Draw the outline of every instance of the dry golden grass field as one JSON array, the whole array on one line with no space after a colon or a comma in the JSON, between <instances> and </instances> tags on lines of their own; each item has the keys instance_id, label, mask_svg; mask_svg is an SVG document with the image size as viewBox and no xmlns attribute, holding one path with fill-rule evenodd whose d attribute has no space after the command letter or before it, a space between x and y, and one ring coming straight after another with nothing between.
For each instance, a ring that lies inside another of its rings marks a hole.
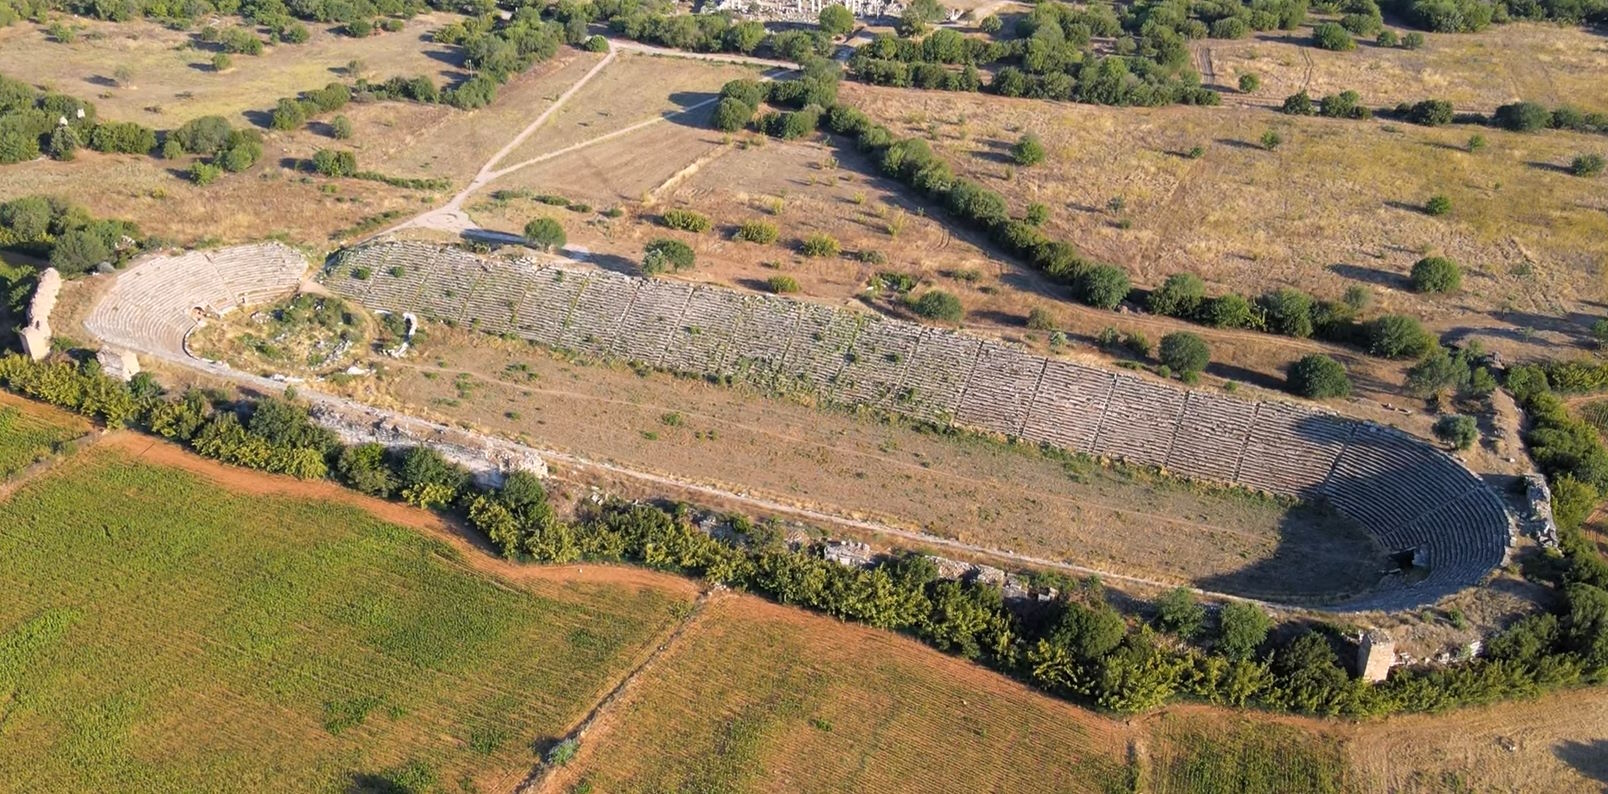
<instances>
[{"instance_id":1,"label":"dry golden grass field","mask_svg":"<svg viewBox=\"0 0 1608 794\"><path fill-rule=\"evenodd\" d=\"M1050 233L1080 245L1089 255L1126 266L1140 285L1157 286L1170 272L1195 271L1213 287L1251 293L1291 285L1333 300L1354 283L1374 292L1376 310L1410 313L1458 341L1476 336L1492 348L1515 354L1584 345L1590 318L1608 292L1608 194L1595 179L1572 177L1563 169L1575 154L1608 148L1600 137L1561 131L1526 135L1462 126L1431 129L1403 123L1293 118L1262 109L1114 108L934 92L900 92L853 84L845 95L901 134L926 136L965 174L1005 194L1019 213L1032 201L1051 208ZM1433 299L1411 293L1405 276L1415 260L1430 253L1450 256L1467 271L1462 293ZM1009 166L1004 150L1026 131L1041 135L1050 153L1045 163L1025 169ZM1429 217L1419 207L1437 192L1450 197L1454 209L1447 217ZM1268 129L1279 131L1285 142L1271 153L1257 143ZM1484 134L1490 145L1475 154L1465 150L1471 133ZM1182 155L1197 144L1206 150L1198 160Z\"/></svg>"},{"instance_id":2,"label":"dry golden grass field","mask_svg":"<svg viewBox=\"0 0 1608 794\"><path fill-rule=\"evenodd\" d=\"M1355 51L1334 53L1311 45L1310 26L1289 34L1261 34L1239 41L1207 40L1193 43L1204 83L1224 89L1224 103L1279 103L1287 96L1305 88L1313 97L1356 89L1370 107L1391 107L1428 98L1445 99L1461 111L1488 113L1501 104L1527 99L1551 106L1567 104L1594 111L1608 110L1608 93L1601 89L1602 76L1608 69L1608 41L1601 33L1578 27L1532 23L1496 25L1475 35L1425 33L1426 43L1421 49L1379 48L1371 41L1359 41ZM1237 92L1238 78L1250 72L1261 78L1261 88L1250 96ZM1401 36L1411 29L1393 28ZM1204 69L1209 51L1210 73Z\"/></svg>"},{"instance_id":3,"label":"dry golden grass field","mask_svg":"<svg viewBox=\"0 0 1608 794\"><path fill-rule=\"evenodd\" d=\"M158 129L172 129L195 117L220 114L238 125L248 122L246 112L272 110L275 100L336 81L350 82L343 69L353 60L362 60L369 78L426 75L439 84L464 76L453 48L428 42L430 32L460 17L442 13L426 13L409 20L401 31L357 39L335 33L330 26L310 24L311 38L304 44L282 44L266 48L260 56L234 55L232 68L219 74L211 69L212 46L200 42L197 31L174 30L148 21L102 22L74 16L65 20L80 30L73 44L57 43L40 24L20 23L0 29L0 74L92 101L103 119L135 122ZM113 73L122 65L132 72L129 86L118 86ZM239 18L225 17L225 26L240 24Z\"/></svg>"}]
</instances>

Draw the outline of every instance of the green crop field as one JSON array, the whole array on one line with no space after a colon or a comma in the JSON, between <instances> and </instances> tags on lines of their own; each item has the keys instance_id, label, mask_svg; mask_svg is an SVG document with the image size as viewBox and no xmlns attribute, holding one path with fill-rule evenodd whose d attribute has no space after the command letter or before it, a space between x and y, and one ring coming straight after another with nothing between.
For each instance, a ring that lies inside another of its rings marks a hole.
<instances>
[{"instance_id":1,"label":"green crop field","mask_svg":"<svg viewBox=\"0 0 1608 794\"><path fill-rule=\"evenodd\" d=\"M1149 789L1159 794L1341 794L1352 789L1347 784L1347 765L1341 745L1335 740L1295 726L1215 714L1201 718L1164 715L1153 729Z\"/></svg>"},{"instance_id":2,"label":"green crop field","mask_svg":"<svg viewBox=\"0 0 1608 794\"><path fill-rule=\"evenodd\" d=\"M0 403L0 482L9 478L38 460L51 454L67 442L84 434L88 428L87 423L65 415L54 416L52 412L8 400Z\"/></svg>"},{"instance_id":3,"label":"green crop field","mask_svg":"<svg viewBox=\"0 0 1608 794\"><path fill-rule=\"evenodd\" d=\"M565 733L673 621L677 596L635 587L537 583L520 590L477 572L444 542L380 521L356 507L284 496L247 496L187 472L135 462L126 452L101 446L80 454L71 466L19 488L0 510L0 791L222 791L483 790L512 788L529 771L546 743Z\"/></svg>"}]
</instances>

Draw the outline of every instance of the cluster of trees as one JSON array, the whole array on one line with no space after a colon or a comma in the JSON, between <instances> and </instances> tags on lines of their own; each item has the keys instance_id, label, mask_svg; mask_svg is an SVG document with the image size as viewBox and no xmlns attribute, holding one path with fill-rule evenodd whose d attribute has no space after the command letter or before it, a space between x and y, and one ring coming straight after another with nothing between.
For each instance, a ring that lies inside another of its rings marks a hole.
<instances>
[{"instance_id":1,"label":"cluster of trees","mask_svg":"<svg viewBox=\"0 0 1608 794\"><path fill-rule=\"evenodd\" d=\"M611 32L630 39L669 48L700 52L729 52L741 54L767 52L781 58L798 61L810 56L826 56L832 52L832 38L843 26L842 17L823 11L822 18L830 25L819 30L798 29L772 34L757 20L735 21L730 13L674 14L673 9L651 0L594 0L587 2L562 0L547 6L547 13L562 26L568 43L578 46L588 43L587 24L595 22L606 22ZM852 26L852 15L847 22Z\"/></svg>"},{"instance_id":2,"label":"cluster of trees","mask_svg":"<svg viewBox=\"0 0 1608 794\"><path fill-rule=\"evenodd\" d=\"M494 4L483 0L424 3L418 0L47 0L24 16L35 17L47 8L103 20L124 21L142 16L182 25L222 15L238 13L243 18L267 29L268 43L303 43L309 38L309 30L300 20L342 25L350 35L378 26L388 29L399 28L401 21L430 8L470 14L484 14L496 9ZM0 5L0 24L5 24L5 5ZM389 17L376 23L379 17Z\"/></svg>"},{"instance_id":3,"label":"cluster of trees","mask_svg":"<svg viewBox=\"0 0 1608 794\"><path fill-rule=\"evenodd\" d=\"M92 103L62 93L37 91L27 83L0 75L0 165L33 160L44 154L59 160L72 160L78 149L87 146L98 151L142 154L149 153L155 146L155 131L132 123L99 123L95 107Z\"/></svg>"},{"instance_id":4,"label":"cluster of trees","mask_svg":"<svg viewBox=\"0 0 1608 794\"><path fill-rule=\"evenodd\" d=\"M1528 615L1491 640L1484 656L1451 668L1399 669L1381 686L1352 679L1339 662L1334 631L1294 627L1276 634L1270 617L1253 604L1232 603L1212 612L1182 588L1127 615L1115 610L1096 581L1041 577L1062 592L1052 601L1012 610L996 586L940 579L932 559L914 553L887 557L866 569L824 561L815 548L788 546L774 527L731 518L729 541L701 531L690 508L614 501L587 507L570 523L559 519L538 479L515 472L499 488L480 488L465 471L425 446L393 451L376 444L342 445L291 397L232 402L197 390L169 396L145 373L128 385L103 376L93 362L33 362L20 355L0 359L0 386L98 418L110 426L136 425L225 461L310 478L329 477L364 493L462 514L508 557L546 562L585 560L628 562L691 575L868 625L909 634L947 652L973 659L1053 693L1115 712L1141 712L1181 698L1318 714L1357 716L1442 709L1608 679L1608 568L1577 532L1584 514L1571 500L1594 499L1569 459L1546 458L1567 540L1565 556L1551 580L1563 593L1559 612ZM1568 417L1546 386L1544 373L1518 368L1510 384L1533 414ZM1552 432L1554 419L1546 418L1530 434ZM1591 433L1599 458L1608 457ZM1531 445L1552 446L1536 436Z\"/></svg>"},{"instance_id":5,"label":"cluster of trees","mask_svg":"<svg viewBox=\"0 0 1608 794\"><path fill-rule=\"evenodd\" d=\"M295 98L280 98L270 116L270 128L277 130L293 130L299 128L309 120L322 114L335 112L345 107L352 100L352 90L344 84L332 82L321 89L304 92Z\"/></svg>"},{"instance_id":6,"label":"cluster of trees","mask_svg":"<svg viewBox=\"0 0 1608 794\"><path fill-rule=\"evenodd\" d=\"M1497 108L1491 120L1494 125L1517 132L1531 132L1543 129L1557 129L1602 134L1608 134L1608 113L1583 111L1569 106L1563 106L1550 110L1536 102L1523 101L1503 105Z\"/></svg>"},{"instance_id":7,"label":"cluster of trees","mask_svg":"<svg viewBox=\"0 0 1608 794\"><path fill-rule=\"evenodd\" d=\"M1373 112L1361 102L1360 96L1356 91L1348 90L1334 94L1326 95L1314 102L1305 89L1286 98L1281 108L1284 114L1309 116L1316 115L1331 118L1356 119L1369 119Z\"/></svg>"},{"instance_id":8,"label":"cluster of trees","mask_svg":"<svg viewBox=\"0 0 1608 794\"><path fill-rule=\"evenodd\" d=\"M258 131L251 129L234 129L227 119L220 116L206 116L189 121L166 136L162 149L164 158L177 159L185 155L199 155L202 159L193 163L189 171L190 178L199 185L211 184L225 172L236 173L246 170L260 160L263 154L262 136Z\"/></svg>"},{"instance_id":9,"label":"cluster of trees","mask_svg":"<svg viewBox=\"0 0 1608 794\"><path fill-rule=\"evenodd\" d=\"M357 158L354 152L347 150L319 149L314 155L310 162L311 170L321 175L335 178L356 176L359 172L359 168Z\"/></svg>"},{"instance_id":10,"label":"cluster of trees","mask_svg":"<svg viewBox=\"0 0 1608 794\"><path fill-rule=\"evenodd\" d=\"M1125 6L1121 16L1109 5L1078 8L1059 2L1040 3L1017 25L1017 39L1002 41L968 38L952 30L938 30L919 42L883 35L857 49L849 64L857 78L875 84L969 91L985 88L978 66L1005 63L985 87L997 94L1117 105L1155 106L1176 103L1216 105L1221 96L1199 85L1199 76L1191 69L1186 36L1178 28L1190 21L1171 13L1183 7L1166 4ZM1093 36L1116 36L1115 55L1097 55L1090 45Z\"/></svg>"},{"instance_id":11,"label":"cluster of trees","mask_svg":"<svg viewBox=\"0 0 1608 794\"><path fill-rule=\"evenodd\" d=\"M94 218L85 208L53 197L25 196L0 204L0 248L11 248L45 258L65 277L69 278L86 273L103 262L120 263L139 251L144 239L135 224L126 221Z\"/></svg>"}]
</instances>

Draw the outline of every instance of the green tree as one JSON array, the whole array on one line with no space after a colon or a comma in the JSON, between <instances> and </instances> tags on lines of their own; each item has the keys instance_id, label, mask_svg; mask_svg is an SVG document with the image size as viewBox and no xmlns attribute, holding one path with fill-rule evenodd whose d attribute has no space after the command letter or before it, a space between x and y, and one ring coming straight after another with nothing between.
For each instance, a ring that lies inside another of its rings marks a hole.
<instances>
[{"instance_id":1,"label":"green tree","mask_svg":"<svg viewBox=\"0 0 1608 794\"><path fill-rule=\"evenodd\" d=\"M734 132L742 129L750 122L756 107L744 104L741 100L731 97L724 97L718 101L711 117L711 124L715 129L727 132Z\"/></svg>"},{"instance_id":2,"label":"green tree","mask_svg":"<svg viewBox=\"0 0 1608 794\"><path fill-rule=\"evenodd\" d=\"M567 241L566 233L557 220L547 217L539 217L529 221L524 228L524 237L534 247L540 250L550 252L563 247Z\"/></svg>"},{"instance_id":3,"label":"green tree","mask_svg":"<svg viewBox=\"0 0 1608 794\"><path fill-rule=\"evenodd\" d=\"M1249 72L1241 75L1238 79L1238 87L1241 93L1254 93L1260 89L1261 85L1261 81L1258 75Z\"/></svg>"},{"instance_id":4,"label":"green tree","mask_svg":"<svg viewBox=\"0 0 1608 794\"><path fill-rule=\"evenodd\" d=\"M1322 354L1308 354L1292 364L1288 372L1287 389L1297 395L1314 399L1325 399L1348 396L1351 391L1351 385L1345 367L1330 357Z\"/></svg>"},{"instance_id":5,"label":"green tree","mask_svg":"<svg viewBox=\"0 0 1608 794\"><path fill-rule=\"evenodd\" d=\"M376 443L353 444L343 448L338 457L335 468L342 482L360 492L382 498L390 498L397 488L397 477L387 462L387 451L383 445Z\"/></svg>"},{"instance_id":6,"label":"green tree","mask_svg":"<svg viewBox=\"0 0 1608 794\"><path fill-rule=\"evenodd\" d=\"M1384 315L1366 325L1365 336L1370 353L1389 358L1408 358L1422 356L1433 348L1435 340L1416 319L1402 315Z\"/></svg>"},{"instance_id":7,"label":"green tree","mask_svg":"<svg viewBox=\"0 0 1608 794\"><path fill-rule=\"evenodd\" d=\"M1236 293L1230 293L1225 295L1205 301L1201 312L1201 320L1211 326L1221 328L1249 328L1256 327L1261 323L1256 309L1248 299Z\"/></svg>"},{"instance_id":8,"label":"green tree","mask_svg":"<svg viewBox=\"0 0 1608 794\"><path fill-rule=\"evenodd\" d=\"M1098 265L1087 269L1077 283L1078 299L1091 306L1106 309L1114 309L1126 298L1131 288L1128 275L1122 268L1112 265Z\"/></svg>"},{"instance_id":9,"label":"green tree","mask_svg":"<svg viewBox=\"0 0 1608 794\"><path fill-rule=\"evenodd\" d=\"M818 18L820 30L828 36L836 37L845 35L854 29L855 21L853 15L846 6L835 4L828 4L820 12Z\"/></svg>"},{"instance_id":10,"label":"green tree","mask_svg":"<svg viewBox=\"0 0 1608 794\"><path fill-rule=\"evenodd\" d=\"M1439 417L1433 427L1433 431L1438 439L1457 450L1467 450L1480 438L1476 421L1472 416L1450 414Z\"/></svg>"},{"instance_id":11,"label":"green tree","mask_svg":"<svg viewBox=\"0 0 1608 794\"><path fill-rule=\"evenodd\" d=\"M1306 338L1311 336L1314 330L1313 316L1313 300L1309 294L1290 288L1281 288L1260 297L1259 302L1265 314L1267 329L1274 333L1299 338Z\"/></svg>"},{"instance_id":12,"label":"green tree","mask_svg":"<svg viewBox=\"0 0 1608 794\"><path fill-rule=\"evenodd\" d=\"M964 315L964 309L959 299L952 294L939 290L930 290L908 303L911 310L924 318L954 323L960 322Z\"/></svg>"},{"instance_id":13,"label":"green tree","mask_svg":"<svg viewBox=\"0 0 1608 794\"><path fill-rule=\"evenodd\" d=\"M1493 115L1493 120L1497 125L1512 131L1531 132L1546 128L1552 120L1552 115L1546 108L1535 102L1524 101L1499 106Z\"/></svg>"},{"instance_id":14,"label":"green tree","mask_svg":"<svg viewBox=\"0 0 1608 794\"><path fill-rule=\"evenodd\" d=\"M1197 601L1193 592L1188 587L1178 587L1168 592L1157 602L1158 612L1157 620L1160 627L1186 639L1191 639L1203 628L1206 615L1205 608Z\"/></svg>"},{"instance_id":15,"label":"green tree","mask_svg":"<svg viewBox=\"0 0 1608 794\"><path fill-rule=\"evenodd\" d=\"M1147 304L1151 312L1166 316L1187 318L1193 317L1200 308L1205 299L1205 285L1202 279L1192 273L1176 273L1169 276L1160 287L1150 293Z\"/></svg>"},{"instance_id":16,"label":"green tree","mask_svg":"<svg viewBox=\"0 0 1608 794\"><path fill-rule=\"evenodd\" d=\"M1026 133L1011 147L1011 158L1017 165L1026 167L1037 164L1043 161L1047 155L1047 151L1041 140L1035 135L1031 133Z\"/></svg>"},{"instance_id":17,"label":"green tree","mask_svg":"<svg viewBox=\"0 0 1608 794\"><path fill-rule=\"evenodd\" d=\"M353 126L349 118L344 115L338 115L331 121L331 133L334 138L338 140L344 140L349 139L354 135Z\"/></svg>"},{"instance_id":18,"label":"green tree","mask_svg":"<svg viewBox=\"0 0 1608 794\"><path fill-rule=\"evenodd\" d=\"M1411 269L1410 279L1414 290L1421 293L1444 293L1458 291L1461 286L1461 269L1456 263L1445 257L1433 256L1419 259Z\"/></svg>"},{"instance_id":19,"label":"green tree","mask_svg":"<svg viewBox=\"0 0 1608 794\"><path fill-rule=\"evenodd\" d=\"M1230 602L1220 610L1217 648L1230 658L1248 659L1265 640L1272 626L1272 620L1259 606L1245 602Z\"/></svg>"},{"instance_id":20,"label":"green tree","mask_svg":"<svg viewBox=\"0 0 1608 794\"><path fill-rule=\"evenodd\" d=\"M320 175L331 177L349 177L357 174L359 169L355 153L351 151L343 150L321 149L316 152L311 162L313 170Z\"/></svg>"},{"instance_id":21,"label":"green tree","mask_svg":"<svg viewBox=\"0 0 1608 794\"><path fill-rule=\"evenodd\" d=\"M1322 22L1313 28L1313 43L1320 48L1333 51L1349 51L1355 49L1355 40L1351 32L1337 23L1331 22Z\"/></svg>"},{"instance_id":22,"label":"green tree","mask_svg":"<svg viewBox=\"0 0 1608 794\"><path fill-rule=\"evenodd\" d=\"M211 67L213 72L220 73L229 70L232 66L232 59L231 55L225 52L216 52L211 59Z\"/></svg>"},{"instance_id":23,"label":"green tree","mask_svg":"<svg viewBox=\"0 0 1608 794\"><path fill-rule=\"evenodd\" d=\"M1181 331L1167 334L1161 340L1158 349L1158 357L1162 364L1187 382L1192 382L1206 367L1210 361L1210 348L1201 337L1191 332Z\"/></svg>"},{"instance_id":24,"label":"green tree","mask_svg":"<svg viewBox=\"0 0 1608 794\"><path fill-rule=\"evenodd\" d=\"M104 240L98 235L87 229L75 229L67 232L57 237L51 251L49 259L51 265L67 277L87 273L98 265L111 260L113 252Z\"/></svg>"},{"instance_id":25,"label":"green tree","mask_svg":"<svg viewBox=\"0 0 1608 794\"><path fill-rule=\"evenodd\" d=\"M651 275L671 270L679 271L691 268L695 262L695 255L691 247L678 240L666 238L660 238L649 242L644 249L644 256L641 267L644 273Z\"/></svg>"},{"instance_id":26,"label":"green tree","mask_svg":"<svg viewBox=\"0 0 1608 794\"><path fill-rule=\"evenodd\" d=\"M206 116L188 121L170 134L185 151L192 154L211 155L223 150L228 144L233 129L227 120L221 116Z\"/></svg>"}]
</instances>

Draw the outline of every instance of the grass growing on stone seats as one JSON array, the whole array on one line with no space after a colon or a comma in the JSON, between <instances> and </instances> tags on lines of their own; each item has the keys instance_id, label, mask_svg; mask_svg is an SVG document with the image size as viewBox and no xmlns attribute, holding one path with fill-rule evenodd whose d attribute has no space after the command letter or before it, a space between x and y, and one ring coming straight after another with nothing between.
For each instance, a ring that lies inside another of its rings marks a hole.
<instances>
[{"instance_id":1,"label":"grass growing on stone seats","mask_svg":"<svg viewBox=\"0 0 1608 794\"><path fill-rule=\"evenodd\" d=\"M565 732L671 619L673 597L647 589L545 585L538 591L517 590L475 573L446 545L344 505L279 496L248 496L179 470L143 464L116 450L103 447L84 452L73 469L27 485L0 504L0 575L8 594L0 603L0 697L7 705L0 779L19 790L201 791L219 786L281 791L346 790L409 764L428 770L444 786L471 779L485 790L510 790L536 762L532 746Z\"/></svg>"},{"instance_id":2,"label":"grass growing on stone seats","mask_svg":"<svg viewBox=\"0 0 1608 794\"><path fill-rule=\"evenodd\" d=\"M14 398L7 396L0 398L0 482L13 476L35 462L57 451L66 443L88 431L90 425L80 418Z\"/></svg>"}]
</instances>

